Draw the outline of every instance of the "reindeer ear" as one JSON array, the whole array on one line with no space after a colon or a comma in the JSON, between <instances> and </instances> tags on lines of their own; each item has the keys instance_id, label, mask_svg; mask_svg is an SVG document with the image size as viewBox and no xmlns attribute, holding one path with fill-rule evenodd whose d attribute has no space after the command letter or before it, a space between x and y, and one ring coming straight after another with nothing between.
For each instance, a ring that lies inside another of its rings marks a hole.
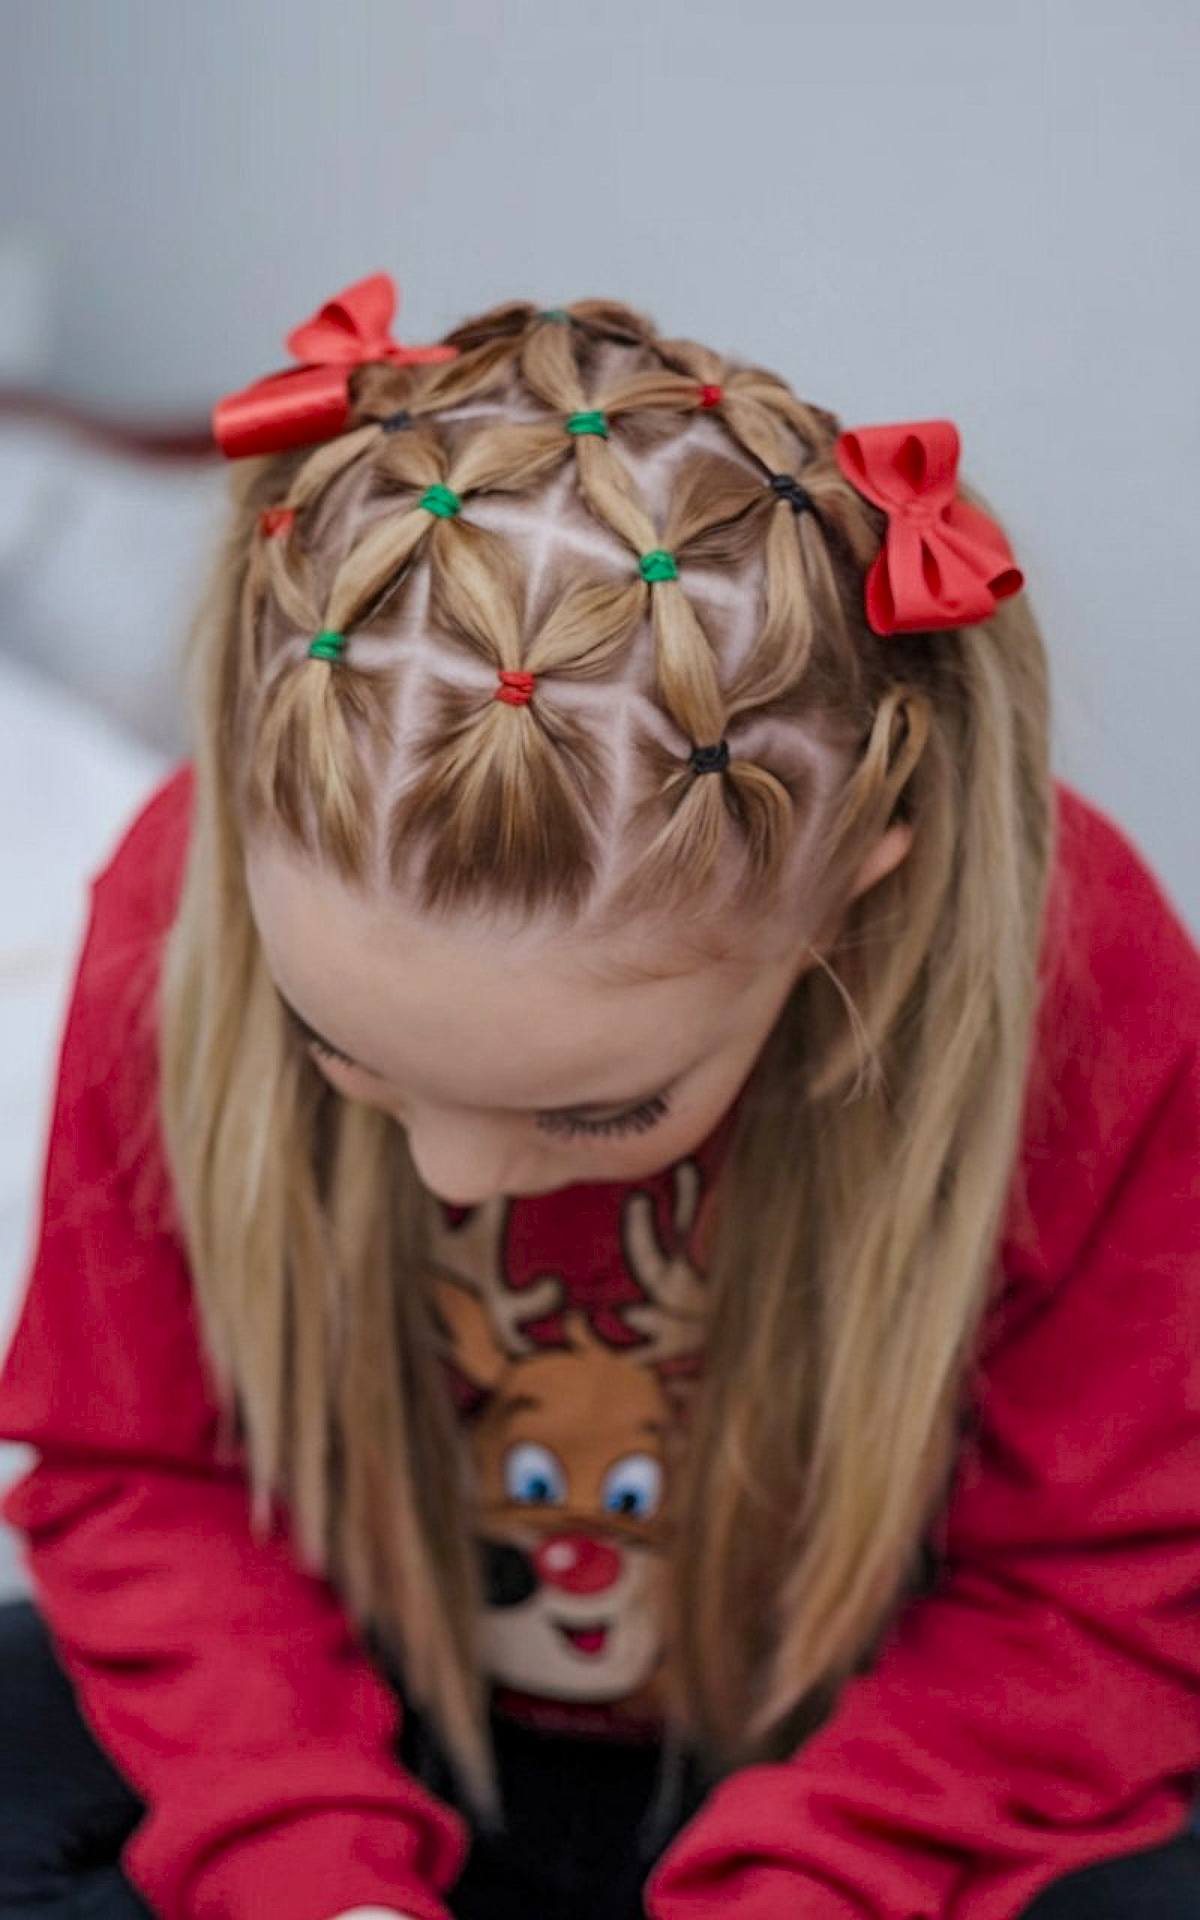
<instances>
[{"instance_id":1,"label":"reindeer ear","mask_svg":"<svg viewBox=\"0 0 1200 1920\"><path fill-rule=\"evenodd\" d=\"M495 1338L487 1312L470 1291L444 1274L435 1275L435 1301L439 1315L445 1327L447 1355L470 1382L480 1390L494 1390L508 1363L508 1357Z\"/></svg>"}]
</instances>

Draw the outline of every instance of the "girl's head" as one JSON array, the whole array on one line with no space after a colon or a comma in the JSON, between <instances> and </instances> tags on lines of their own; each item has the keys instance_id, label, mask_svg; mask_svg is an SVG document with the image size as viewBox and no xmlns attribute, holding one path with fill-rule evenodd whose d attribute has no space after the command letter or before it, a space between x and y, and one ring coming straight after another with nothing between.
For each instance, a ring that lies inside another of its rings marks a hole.
<instances>
[{"instance_id":1,"label":"girl's head","mask_svg":"<svg viewBox=\"0 0 1200 1920\"><path fill-rule=\"evenodd\" d=\"M582 306L571 320L511 308L460 333L461 356L432 377L375 369L358 394L364 426L312 457L269 511L256 630L243 641L258 654L236 710L251 905L273 977L315 1042L315 1058L337 1087L401 1120L419 1173L434 1193L463 1203L590 1179L626 1178L678 1157L710 1131L742 1085L814 941L846 902L846 864L819 855L870 712L860 613L823 550L853 507L821 421L767 375L722 370L696 350L651 342L646 326L622 310ZM882 816L878 800L857 836L855 889L884 874L903 854L908 830ZM826 535L766 479L803 465ZM727 767L704 774L688 763L695 746L726 741ZM533 689L498 678L524 671Z\"/></svg>"},{"instance_id":2,"label":"girl's head","mask_svg":"<svg viewBox=\"0 0 1200 1920\"><path fill-rule=\"evenodd\" d=\"M423 1264L429 1207L639 1177L689 1154L737 1104L709 1265L710 1355L676 1507L675 1631L677 1712L723 1758L765 1746L844 1678L894 1605L951 1454L963 1360L982 1303L1019 1120L1049 832L1044 656L1028 607L1016 598L979 626L880 637L864 617L864 581L886 525L834 459L838 422L776 378L655 332L625 307L586 301L562 313L503 306L449 336L457 357L434 366L371 365L352 375L352 420L334 440L240 466L231 526L197 638L196 818L163 997L164 1128L213 1358L239 1412L257 1490L288 1497L303 1550L337 1575L358 1615L398 1650L477 1791L488 1775L472 1627L474 1576Z\"/></svg>"}]
</instances>

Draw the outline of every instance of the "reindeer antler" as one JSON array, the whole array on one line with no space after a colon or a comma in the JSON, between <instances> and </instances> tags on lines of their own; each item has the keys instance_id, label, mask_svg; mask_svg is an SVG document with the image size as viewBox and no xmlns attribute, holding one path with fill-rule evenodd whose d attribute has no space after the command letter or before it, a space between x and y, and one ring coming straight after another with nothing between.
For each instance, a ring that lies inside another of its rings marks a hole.
<instances>
[{"instance_id":1,"label":"reindeer antler","mask_svg":"<svg viewBox=\"0 0 1200 1920\"><path fill-rule=\"evenodd\" d=\"M652 1194L637 1190L626 1197L622 1212L622 1228L628 1265L647 1297L646 1303L621 1309L624 1322L644 1335L646 1344L630 1356L650 1365L694 1354L703 1346L708 1301L703 1277L688 1257L685 1243L698 1214L701 1172L693 1159L676 1166L673 1178L673 1222L676 1247L668 1252L659 1239Z\"/></svg>"},{"instance_id":2,"label":"reindeer antler","mask_svg":"<svg viewBox=\"0 0 1200 1920\"><path fill-rule=\"evenodd\" d=\"M502 1195L476 1206L460 1226L449 1226L440 1201L432 1205L429 1244L430 1263L473 1296L485 1310L499 1344L511 1358L534 1351L534 1343L522 1329L522 1323L534 1321L558 1309L563 1304L564 1286L560 1277L544 1274L530 1285L515 1289L506 1286L503 1259L506 1217L511 1203Z\"/></svg>"}]
</instances>

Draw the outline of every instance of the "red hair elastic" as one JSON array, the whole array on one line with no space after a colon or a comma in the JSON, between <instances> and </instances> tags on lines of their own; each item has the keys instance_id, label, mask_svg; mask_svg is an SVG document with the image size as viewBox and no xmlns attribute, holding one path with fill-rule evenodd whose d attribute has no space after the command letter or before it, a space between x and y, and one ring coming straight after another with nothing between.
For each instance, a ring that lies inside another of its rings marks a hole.
<instances>
[{"instance_id":1,"label":"red hair elastic","mask_svg":"<svg viewBox=\"0 0 1200 1920\"><path fill-rule=\"evenodd\" d=\"M260 534L265 538L281 537L290 533L295 521L295 510L285 507L276 506L263 509L259 516L258 526Z\"/></svg>"},{"instance_id":2,"label":"red hair elastic","mask_svg":"<svg viewBox=\"0 0 1200 1920\"><path fill-rule=\"evenodd\" d=\"M842 474L859 493L888 514L885 546L872 564L866 581L865 600L868 624L877 635L955 627L987 620L995 611L998 601L1018 592L1025 583L1002 529L991 518L956 495L960 437L952 420L933 420L861 427L843 432L835 443L834 454Z\"/></svg>"},{"instance_id":3,"label":"red hair elastic","mask_svg":"<svg viewBox=\"0 0 1200 1920\"><path fill-rule=\"evenodd\" d=\"M495 699L514 706L523 706L529 702L535 685L535 675L526 671L498 670L499 685L494 695Z\"/></svg>"},{"instance_id":4,"label":"red hair elastic","mask_svg":"<svg viewBox=\"0 0 1200 1920\"><path fill-rule=\"evenodd\" d=\"M721 404L723 397L723 390L721 386L713 384L702 384L699 389L699 406L703 409L713 409Z\"/></svg>"}]
</instances>

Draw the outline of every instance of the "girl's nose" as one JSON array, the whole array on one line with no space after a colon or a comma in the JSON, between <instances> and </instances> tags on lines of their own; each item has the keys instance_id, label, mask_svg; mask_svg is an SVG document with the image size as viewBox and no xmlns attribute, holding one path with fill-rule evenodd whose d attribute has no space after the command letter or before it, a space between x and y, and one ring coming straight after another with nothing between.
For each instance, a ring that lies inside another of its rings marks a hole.
<instances>
[{"instance_id":1,"label":"girl's nose","mask_svg":"<svg viewBox=\"0 0 1200 1920\"><path fill-rule=\"evenodd\" d=\"M476 1206L506 1191L515 1167L503 1125L462 1117L411 1111L402 1116L411 1155L423 1184L438 1198L450 1205Z\"/></svg>"},{"instance_id":2,"label":"girl's nose","mask_svg":"<svg viewBox=\"0 0 1200 1920\"><path fill-rule=\"evenodd\" d=\"M595 1593L614 1585L621 1571L621 1557L614 1549L583 1533L555 1533L543 1540L533 1553L534 1566L542 1582L572 1594Z\"/></svg>"}]
</instances>

